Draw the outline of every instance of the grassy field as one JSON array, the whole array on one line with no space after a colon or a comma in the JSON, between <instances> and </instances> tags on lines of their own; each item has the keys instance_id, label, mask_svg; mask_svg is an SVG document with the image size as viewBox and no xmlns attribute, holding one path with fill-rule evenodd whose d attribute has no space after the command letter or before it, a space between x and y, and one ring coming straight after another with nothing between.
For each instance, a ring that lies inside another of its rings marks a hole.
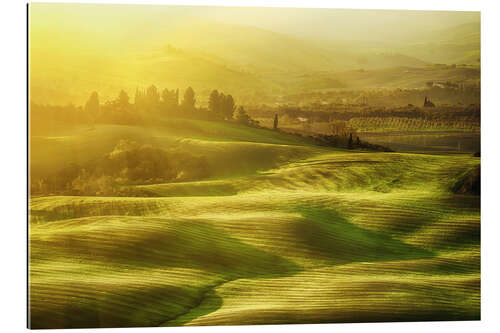
<instances>
[{"instance_id":1,"label":"grassy field","mask_svg":"<svg viewBox=\"0 0 500 333\"><path fill-rule=\"evenodd\" d=\"M190 120L171 120L148 130L129 126L98 126L50 136L31 136L31 171L42 173L69 159L90 160L110 150L123 137L160 146L172 146L207 154L213 177L199 181L130 186L131 192L148 193L148 197L37 196L30 199L30 251L29 294L31 328L208 325L429 320L480 320L480 196L452 194L451 188L461 174L479 164L481 159L462 154L437 155L352 151L317 147L299 137L271 131L221 123Z\"/></svg>"}]
</instances>

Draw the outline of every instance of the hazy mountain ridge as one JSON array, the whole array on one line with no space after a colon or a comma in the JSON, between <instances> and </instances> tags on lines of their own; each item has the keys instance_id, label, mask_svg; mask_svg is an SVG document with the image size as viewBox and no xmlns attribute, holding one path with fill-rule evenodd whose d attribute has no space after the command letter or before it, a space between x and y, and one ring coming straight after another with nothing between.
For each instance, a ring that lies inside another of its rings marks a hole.
<instances>
[{"instance_id":1,"label":"hazy mountain ridge","mask_svg":"<svg viewBox=\"0 0 500 333\"><path fill-rule=\"evenodd\" d=\"M385 52L374 53L362 49L362 46L355 49L346 48L341 45L327 41L305 39L254 27L234 25L209 21L204 21L185 29L177 29L175 34L167 36L172 43L184 49L218 55L229 62L244 66L256 67L262 70L278 70L294 72L317 70L343 70L364 67L375 68L424 65L425 62L407 55Z\"/></svg>"},{"instance_id":2,"label":"hazy mountain ridge","mask_svg":"<svg viewBox=\"0 0 500 333\"><path fill-rule=\"evenodd\" d=\"M408 46L402 46L396 49L400 52L408 54L413 54L417 57L424 60L435 63L454 64L461 64L480 65L480 22L472 22L424 34L415 38L415 42L408 43Z\"/></svg>"},{"instance_id":3,"label":"hazy mountain ridge","mask_svg":"<svg viewBox=\"0 0 500 333\"><path fill-rule=\"evenodd\" d=\"M191 85L200 96L199 101L204 102L211 89L219 89L237 96L259 94L276 95L321 89L398 87L403 88L423 87L425 82L434 78L441 80L458 77L461 81L479 78L478 70L463 75L464 69L450 70L436 74L429 65L433 63L463 63L476 64L479 56L479 37L478 24L466 24L430 35L424 34L405 44L388 41L379 44L373 41L330 41L307 39L250 26L243 26L206 20L166 23L155 18L150 22L144 23L142 32L132 32L132 36L145 35L143 39L128 42L130 27L124 31L95 31L74 25L67 34L56 33L50 36L50 26L37 30L36 22L32 23L31 52L31 79L31 99L40 103L65 104L70 103L83 104L92 91L97 90L105 101L114 98L120 89L125 89L132 96L136 89L154 84L160 87L184 89ZM408 75L411 70L400 68L427 68L428 78ZM71 48L57 48L70 42ZM109 44L101 42L109 39ZM96 53L93 49L102 50Z\"/></svg>"}]
</instances>

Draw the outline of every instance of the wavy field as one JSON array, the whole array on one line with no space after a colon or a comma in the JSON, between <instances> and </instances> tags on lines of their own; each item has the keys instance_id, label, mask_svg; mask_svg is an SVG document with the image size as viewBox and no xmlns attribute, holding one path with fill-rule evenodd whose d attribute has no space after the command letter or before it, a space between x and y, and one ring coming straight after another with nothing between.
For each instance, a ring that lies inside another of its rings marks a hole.
<instances>
[{"instance_id":1,"label":"wavy field","mask_svg":"<svg viewBox=\"0 0 500 333\"><path fill-rule=\"evenodd\" d=\"M479 159L466 155L436 155L350 151L313 147L306 140L270 131L231 126L224 128L217 124L192 122L192 126L203 126L205 135L194 137L171 131L163 138L161 130L147 131L149 140L168 145L174 142L184 149L209 152L209 167L219 170L206 180L129 186L133 197L51 196L32 197L30 201L30 319L32 328L204 325L429 320L466 320L480 318L480 200L478 196L451 193L451 187L460 175L479 164ZM59 145L52 145L49 154L87 151L93 158L109 147L100 147L99 140L106 133L136 134L144 140L145 133L133 128L120 127L123 132L96 127L92 135L76 134ZM51 140L46 137L32 138L32 145L37 145L33 140ZM38 156L32 156L32 163L36 163Z\"/></svg>"}]
</instances>

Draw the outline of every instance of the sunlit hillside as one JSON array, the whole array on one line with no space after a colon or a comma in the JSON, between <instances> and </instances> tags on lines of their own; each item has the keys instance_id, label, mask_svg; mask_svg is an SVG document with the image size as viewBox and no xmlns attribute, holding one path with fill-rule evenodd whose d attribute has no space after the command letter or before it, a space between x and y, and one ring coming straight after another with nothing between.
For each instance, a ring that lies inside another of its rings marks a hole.
<instances>
[{"instance_id":1,"label":"sunlit hillside","mask_svg":"<svg viewBox=\"0 0 500 333\"><path fill-rule=\"evenodd\" d=\"M479 319L480 290L479 259L479 197L468 194L453 194L452 186L480 162L478 158L462 155L433 155L368 152L316 147L307 140L284 134L220 123L172 120L154 129L125 126L100 126L32 138L32 172L45 164L48 171L70 163L96 162L109 152L119 153L113 146L126 138L160 147L180 147L184 151L207 156L211 176L204 181L191 180L143 185L129 185L129 196L35 196L30 199L30 301L31 325L35 328L239 324Z\"/></svg>"}]
</instances>

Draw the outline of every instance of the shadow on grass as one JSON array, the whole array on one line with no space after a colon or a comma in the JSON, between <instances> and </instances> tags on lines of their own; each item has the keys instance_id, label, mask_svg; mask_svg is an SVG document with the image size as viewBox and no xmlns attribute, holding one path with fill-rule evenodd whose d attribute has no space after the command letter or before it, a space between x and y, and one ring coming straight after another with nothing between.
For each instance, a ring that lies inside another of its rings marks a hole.
<instances>
[{"instance_id":1,"label":"shadow on grass","mask_svg":"<svg viewBox=\"0 0 500 333\"><path fill-rule=\"evenodd\" d=\"M185 268L199 270L218 275L222 278L218 284L205 286L196 289L165 285L153 288L126 286L115 292L108 293L109 286L105 282L92 285L92 292L86 288L84 270L72 284L82 284L82 288L73 288L62 309L56 304L45 303L43 307L31 309L31 322L33 328L63 328L153 326L173 320L175 325L180 325L197 317L216 311L222 304L222 299L216 295L214 289L221 284L240 278L265 278L290 276L300 271L301 267L286 258L264 251L233 237L221 230L202 222L190 220L174 220L159 218L121 217L121 224L118 230L108 218L103 217L89 222L95 227L84 232L68 232L51 230L50 235L47 239L33 237L31 241L32 256L36 260L47 263L61 256L67 258L78 258L88 263L102 263L114 267L125 267L141 269L147 274L147 268ZM67 288L63 285L55 285L51 293L63 295ZM41 285L42 290L32 290L32 298L44 293Z\"/></svg>"},{"instance_id":2,"label":"shadow on grass","mask_svg":"<svg viewBox=\"0 0 500 333\"><path fill-rule=\"evenodd\" d=\"M238 192L235 186L229 183L218 183L215 181L210 182L195 182L191 183L187 182L181 183L172 183L157 185L142 185L131 189L146 192L151 196L158 197L184 197L207 196L229 196L236 195Z\"/></svg>"},{"instance_id":3,"label":"shadow on grass","mask_svg":"<svg viewBox=\"0 0 500 333\"><path fill-rule=\"evenodd\" d=\"M202 299L198 305L194 307L184 314L179 316L176 318L161 324L160 326L182 326L187 323L195 319L209 314L218 310L222 306L223 302L222 298L216 294L214 289L218 286L214 286L213 288L207 291Z\"/></svg>"},{"instance_id":4,"label":"shadow on grass","mask_svg":"<svg viewBox=\"0 0 500 333\"><path fill-rule=\"evenodd\" d=\"M332 261L332 264L344 264L353 262L378 261L383 261L407 259L428 258L434 257L433 253L424 249L412 246L384 234L363 229L351 223L337 212L331 209L298 206L296 210L305 218L295 226L295 232L298 240L302 243L301 245L307 247L313 251L319 256Z\"/></svg>"}]
</instances>

